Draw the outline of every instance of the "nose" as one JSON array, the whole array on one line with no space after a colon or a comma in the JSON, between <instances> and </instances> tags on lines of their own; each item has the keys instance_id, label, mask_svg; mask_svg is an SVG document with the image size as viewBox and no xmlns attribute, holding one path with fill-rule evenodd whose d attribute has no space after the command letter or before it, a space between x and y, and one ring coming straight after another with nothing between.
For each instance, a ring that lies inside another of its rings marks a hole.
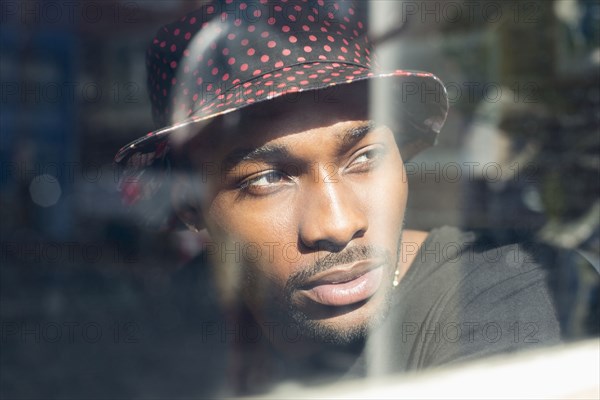
<instances>
[{"instance_id":1,"label":"nose","mask_svg":"<svg viewBox=\"0 0 600 400\"><path fill-rule=\"evenodd\" d=\"M300 240L303 245L310 249L333 251L341 251L352 239L363 236L368 227L368 220L364 210L357 196L347 183L342 181L328 182L321 182L312 185L310 190L306 191L301 203L302 211L300 216L299 231Z\"/></svg>"}]
</instances>

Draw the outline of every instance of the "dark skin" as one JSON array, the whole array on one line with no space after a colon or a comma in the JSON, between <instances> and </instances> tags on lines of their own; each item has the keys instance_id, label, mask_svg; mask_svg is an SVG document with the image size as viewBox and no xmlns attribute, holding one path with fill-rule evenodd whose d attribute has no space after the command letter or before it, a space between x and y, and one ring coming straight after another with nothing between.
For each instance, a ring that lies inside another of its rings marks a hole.
<instances>
[{"instance_id":1,"label":"dark skin","mask_svg":"<svg viewBox=\"0 0 600 400\"><path fill-rule=\"evenodd\" d=\"M402 249L410 245L412 250L426 239L427 233L402 229L408 189L403 161L393 133L389 128L369 120L366 112L357 106L339 102L323 103L304 95L296 102L271 102L268 109L256 108L249 118L239 121L229 137L217 142L198 137L186 145L193 172L192 178L180 179L174 188L174 198L187 200L177 202L179 217L189 226L207 231L212 241L226 245L228 249L239 249L240 256L235 262L233 256L222 256L214 262L229 269L227 279L259 325L271 329L267 336L275 348L293 357L304 357L336 344L344 346L361 339L387 313L395 270L400 279L411 265L415 252L403 253ZM306 283L335 268L343 269L358 263L371 263L381 270L380 279L375 281L376 290L364 299L344 306L331 306L315 300L307 290ZM292 343L279 332L290 324L298 324L305 329L300 340ZM223 129L229 123L222 118L206 130Z\"/></svg>"}]
</instances>

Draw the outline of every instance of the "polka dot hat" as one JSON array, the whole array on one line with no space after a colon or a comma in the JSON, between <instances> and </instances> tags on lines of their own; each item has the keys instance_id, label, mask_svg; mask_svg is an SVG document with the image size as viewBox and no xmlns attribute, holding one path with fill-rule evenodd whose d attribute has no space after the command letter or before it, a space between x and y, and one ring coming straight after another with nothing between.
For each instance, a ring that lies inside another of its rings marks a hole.
<instances>
[{"instance_id":1,"label":"polka dot hat","mask_svg":"<svg viewBox=\"0 0 600 400\"><path fill-rule=\"evenodd\" d=\"M377 65L359 8L351 1L301 0L259 0L240 1L209 1L199 9L160 29L147 50L148 85L154 121L159 128L121 148L115 157L115 162L124 169L119 187L126 203L135 204L156 196L164 185L170 142L173 137L200 134L203 127L213 118L258 103L299 92L329 88L336 85L351 85L361 81L387 79L394 86L402 113L409 118L417 139L429 145L433 144L445 120L448 108L446 91L440 80L431 73L405 70L380 71ZM151 167L152 175L146 172Z\"/></svg>"}]
</instances>

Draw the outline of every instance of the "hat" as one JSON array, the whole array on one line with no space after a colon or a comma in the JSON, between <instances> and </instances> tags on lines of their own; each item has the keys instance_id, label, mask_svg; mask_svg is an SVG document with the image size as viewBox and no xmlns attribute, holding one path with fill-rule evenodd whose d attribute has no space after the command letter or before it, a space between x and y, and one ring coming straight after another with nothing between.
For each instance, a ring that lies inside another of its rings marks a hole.
<instances>
[{"instance_id":1,"label":"hat","mask_svg":"<svg viewBox=\"0 0 600 400\"><path fill-rule=\"evenodd\" d=\"M159 207L155 197L164 189L170 165L169 148L174 137L181 140L200 134L206 125L219 116L274 99L308 91L319 91L336 87L366 87L365 82L383 81L394 97L392 112L410 125L399 143L418 142L418 149L433 145L447 115L448 103L445 87L437 77L428 72L399 70L380 71L376 63L360 6L349 1L301 0L261 1L225 1L209 1L199 9L160 29L148 49L146 63L153 118L158 129L120 148L114 160L123 169L119 186L126 204L139 204L152 199L152 204L145 212L155 213L161 208L159 220L168 219L168 202Z\"/></svg>"}]
</instances>

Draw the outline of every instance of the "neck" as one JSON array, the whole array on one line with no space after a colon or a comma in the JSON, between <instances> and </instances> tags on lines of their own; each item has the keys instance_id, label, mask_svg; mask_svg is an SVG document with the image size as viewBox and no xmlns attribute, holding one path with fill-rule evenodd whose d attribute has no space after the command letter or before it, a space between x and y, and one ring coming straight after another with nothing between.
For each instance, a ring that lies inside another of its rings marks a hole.
<instances>
[{"instance_id":1,"label":"neck","mask_svg":"<svg viewBox=\"0 0 600 400\"><path fill-rule=\"evenodd\" d=\"M403 233L400 252L400 256L397 267L398 275L398 281L400 281L406 274L413 264L416 257L421 247L427 238L429 233L424 231L406 230Z\"/></svg>"}]
</instances>

